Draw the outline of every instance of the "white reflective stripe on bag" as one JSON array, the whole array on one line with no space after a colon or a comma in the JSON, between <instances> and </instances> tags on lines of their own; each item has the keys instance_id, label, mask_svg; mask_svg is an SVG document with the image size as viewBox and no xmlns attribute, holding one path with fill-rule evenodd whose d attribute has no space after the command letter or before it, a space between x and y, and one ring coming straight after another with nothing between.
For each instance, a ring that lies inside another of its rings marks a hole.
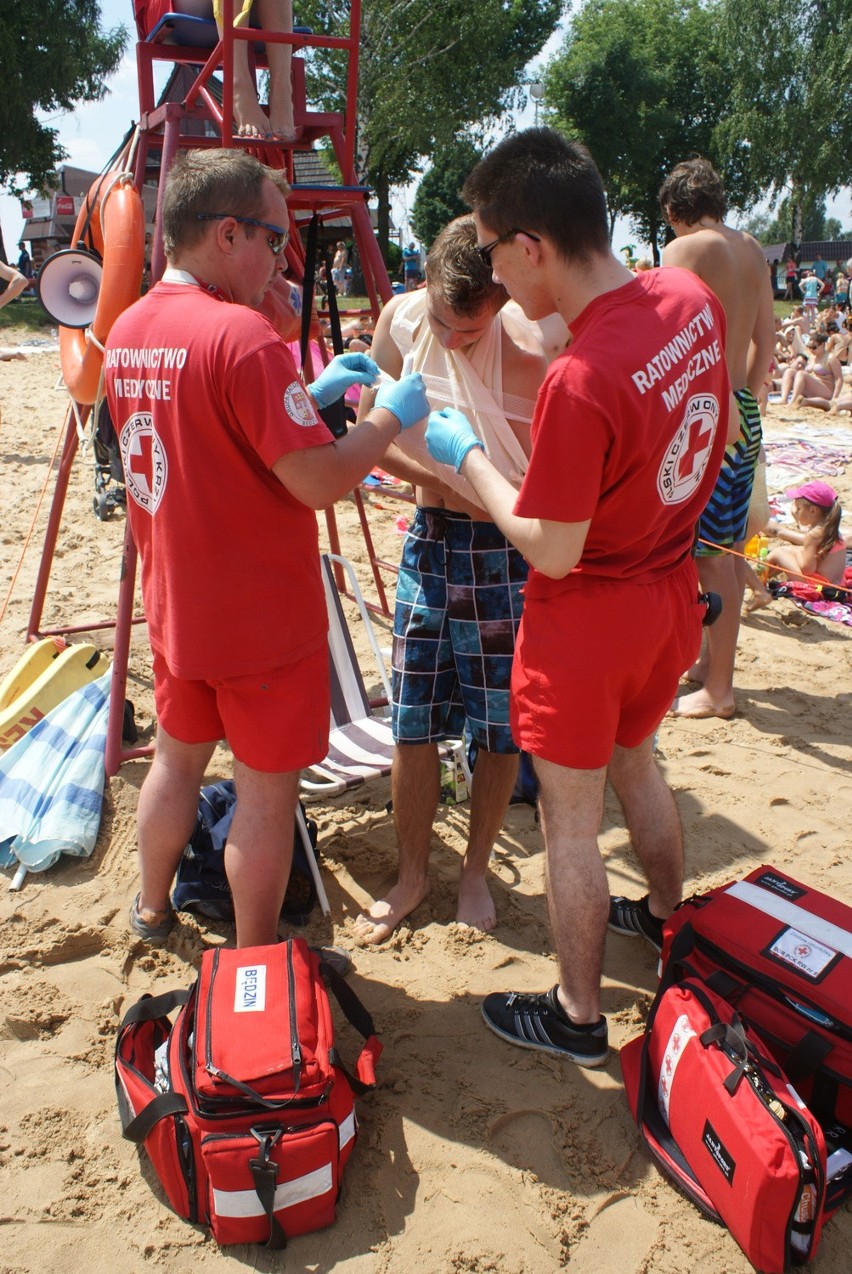
<instances>
[{"instance_id":1,"label":"white reflective stripe on bag","mask_svg":"<svg viewBox=\"0 0 852 1274\"><path fill-rule=\"evenodd\" d=\"M328 1164L303 1176L276 1186L273 1209L277 1212L323 1195L333 1190L332 1165ZM265 1210L255 1190L226 1191L213 1188L213 1210L219 1217L245 1218L265 1215Z\"/></svg>"},{"instance_id":2,"label":"white reflective stripe on bag","mask_svg":"<svg viewBox=\"0 0 852 1274\"><path fill-rule=\"evenodd\" d=\"M791 901L771 894L765 889L746 881L738 881L726 888L725 893L795 929L815 941L823 943L847 957L852 957L852 933L820 917Z\"/></svg>"},{"instance_id":3,"label":"white reflective stripe on bag","mask_svg":"<svg viewBox=\"0 0 852 1274\"><path fill-rule=\"evenodd\" d=\"M342 1151L345 1146L354 1138L356 1129L355 1114L353 1110L341 1123L338 1128L339 1148Z\"/></svg>"}]
</instances>

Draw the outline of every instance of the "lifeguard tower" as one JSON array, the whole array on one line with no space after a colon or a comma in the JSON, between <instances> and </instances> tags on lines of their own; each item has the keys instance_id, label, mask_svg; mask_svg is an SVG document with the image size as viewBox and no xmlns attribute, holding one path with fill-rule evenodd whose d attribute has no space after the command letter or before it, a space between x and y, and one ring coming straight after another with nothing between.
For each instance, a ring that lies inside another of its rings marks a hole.
<instances>
[{"instance_id":1,"label":"lifeguard tower","mask_svg":"<svg viewBox=\"0 0 852 1274\"><path fill-rule=\"evenodd\" d=\"M293 192L288 198L291 232L286 252L290 276L296 280L305 278L306 254L302 233L315 218L320 223L348 219L363 273L369 308L355 313L375 319L392 290L371 223L368 205L369 189L358 183L354 163L361 8L361 0L351 0L348 34L341 36L318 35L301 27L289 33L234 26L234 0L223 0L222 36L213 21L177 13L166 14L150 32L139 28L136 49L139 95L139 122L104 176L124 171L138 192L154 183L158 191L150 270L151 282L159 280L165 265L160 232L163 183L180 148L243 147L268 166L283 169ZM296 140L286 142L236 136L233 127L233 73L236 42L249 42L249 61L255 72L266 68L266 46L277 42L292 45L292 83ZM106 751L107 774L114 775L124 760L150 752L148 748L123 748L122 731L131 628L143 618L133 616L137 555L128 524L125 534L115 630L113 677ZM28 627L27 639L92 630L92 624L42 630L41 619L70 473L84 425L92 411L96 395L87 393L80 402L72 391L65 438ZM304 50L312 47L341 50L347 60L343 113L314 111L306 100ZM340 184L300 183L293 151L310 151L321 139L328 139L341 176ZM353 493L379 599L370 608L390 614L380 570L391 566L376 557L360 489ZM184 70L180 100L155 100L155 65L162 62ZM325 512L332 553L340 553L333 507ZM317 344L324 363L332 355L322 337ZM316 374L306 361L307 377ZM342 575L337 586L345 591Z\"/></svg>"}]
</instances>

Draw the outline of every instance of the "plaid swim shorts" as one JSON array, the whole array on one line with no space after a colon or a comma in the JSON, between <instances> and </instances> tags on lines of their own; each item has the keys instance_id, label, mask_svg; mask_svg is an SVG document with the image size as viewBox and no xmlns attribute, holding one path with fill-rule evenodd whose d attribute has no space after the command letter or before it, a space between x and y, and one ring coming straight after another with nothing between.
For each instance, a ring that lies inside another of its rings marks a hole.
<instances>
[{"instance_id":1,"label":"plaid swim shorts","mask_svg":"<svg viewBox=\"0 0 852 1274\"><path fill-rule=\"evenodd\" d=\"M394 739L401 744L434 742L462 735L466 718L477 745L496 753L517 753L509 725L509 692L515 640L521 616L527 564L493 523L473 520L465 514L438 509L417 509L405 540L397 585L392 664L392 719Z\"/></svg>"}]
</instances>

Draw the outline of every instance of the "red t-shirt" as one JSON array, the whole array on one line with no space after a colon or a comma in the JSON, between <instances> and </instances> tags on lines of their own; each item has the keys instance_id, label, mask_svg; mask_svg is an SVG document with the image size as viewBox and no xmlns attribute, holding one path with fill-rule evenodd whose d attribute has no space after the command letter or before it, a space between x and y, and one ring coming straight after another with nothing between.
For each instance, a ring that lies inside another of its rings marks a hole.
<instances>
[{"instance_id":1,"label":"red t-shirt","mask_svg":"<svg viewBox=\"0 0 852 1274\"><path fill-rule=\"evenodd\" d=\"M552 595L579 585L583 574L648 582L666 576L690 551L696 522L716 482L725 449L730 389L724 354L725 315L715 295L691 272L671 267L641 274L622 287L594 299L571 325L573 343L552 364L538 397L532 428L532 457L514 509L519 516L564 522L591 521L580 562L564 580L553 580L532 569L526 590L528 596Z\"/></svg>"},{"instance_id":2,"label":"red t-shirt","mask_svg":"<svg viewBox=\"0 0 852 1274\"><path fill-rule=\"evenodd\" d=\"M283 454L333 441L300 381L290 354L268 320L245 306L223 302L193 285L163 281L117 320L109 337L105 359L107 396L123 459L131 528L142 560L142 585L151 645L163 655L172 673L182 678L214 680L270 670L305 656L324 643L327 621L320 571L316 514L292 496L270 470Z\"/></svg>"}]
</instances>

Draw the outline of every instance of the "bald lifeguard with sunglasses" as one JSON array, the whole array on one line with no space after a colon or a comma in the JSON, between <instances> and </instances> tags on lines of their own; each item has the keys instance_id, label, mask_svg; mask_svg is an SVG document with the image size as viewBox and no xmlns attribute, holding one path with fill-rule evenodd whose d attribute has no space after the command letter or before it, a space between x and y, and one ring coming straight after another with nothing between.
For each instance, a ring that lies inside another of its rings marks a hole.
<instances>
[{"instance_id":1,"label":"bald lifeguard with sunglasses","mask_svg":"<svg viewBox=\"0 0 852 1274\"><path fill-rule=\"evenodd\" d=\"M240 151L208 149L179 154L167 180L161 216L167 268L162 280L114 324L105 356L107 395L124 462L129 522L141 556L143 596L153 657L158 730L155 758L139 797L138 840L141 887L130 909L131 930L153 945L165 944L174 921L168 897L178 862L195 825L200 784L218 741L226 738L232 751L238 802L224 861L234 901L239 947L274 943L290 868L299 771L326 756L329 716L326 612L321 581L315 513L351 490L399 433L429 411L420 375L380 387L373 408L355 430L336 442L317 413L355 384L372 384L379 370L368 356L353 353L334 359L313 384L305 386L279 333L257 309L284 264L289 221L284 178Z\"/></svg>"}]
</instances>

